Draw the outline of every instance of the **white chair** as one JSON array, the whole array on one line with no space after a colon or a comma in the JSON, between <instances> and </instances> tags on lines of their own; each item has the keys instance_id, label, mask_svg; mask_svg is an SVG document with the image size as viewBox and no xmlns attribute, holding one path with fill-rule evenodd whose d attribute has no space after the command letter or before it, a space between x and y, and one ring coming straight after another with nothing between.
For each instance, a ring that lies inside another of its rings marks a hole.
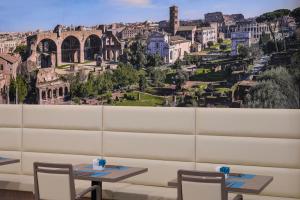
<instances>
[{"instance_id":1,"label":"white chair","mask_svg":"<svg viewBox=\"0 0 300 200\"><path fill-rule=\"evenodd\" d=\"M228 194L225 188L225 177L223 173L209 172L194 171L182 170L178 170L178 200L228 200ZM233 200L241 200L243 199L242 195L237 195Z\"/></svg>"},{"instance_id":2,"label":"white chair","mask_svg":"<svg viewBox=\"0 0 300 200\"><path fill-rule=\"evenodd\" d=\"M94 189L97 193L97 198L101 197L100 196L100 188L97 186L93 186L88 188L80 193L76 194L75 187L73 171L73 166L69 164L60 164L42 163L34 162L34 174L35 200L77 200L79 199L89 192L92 192Z\"/></svg>"}]
</instances>

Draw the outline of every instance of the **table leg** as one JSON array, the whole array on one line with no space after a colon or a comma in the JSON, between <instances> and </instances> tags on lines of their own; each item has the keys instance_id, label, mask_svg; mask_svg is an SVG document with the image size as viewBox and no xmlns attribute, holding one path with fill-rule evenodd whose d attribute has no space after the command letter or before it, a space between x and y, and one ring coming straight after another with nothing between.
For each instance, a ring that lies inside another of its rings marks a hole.
<instances>
[{"instance_id":1,"label":"table leg","mask_svg":"<svg viewBox=\"0 0 300 200\"><path fill-rule=\"evenodd\" d=\"M91 196L91 200L102 200L102 182L96 181L92 181L92 186L97 185L99 188L99 196L98 198L97 193L94 189L92 192Z\"/></svg>"}]
</instances>

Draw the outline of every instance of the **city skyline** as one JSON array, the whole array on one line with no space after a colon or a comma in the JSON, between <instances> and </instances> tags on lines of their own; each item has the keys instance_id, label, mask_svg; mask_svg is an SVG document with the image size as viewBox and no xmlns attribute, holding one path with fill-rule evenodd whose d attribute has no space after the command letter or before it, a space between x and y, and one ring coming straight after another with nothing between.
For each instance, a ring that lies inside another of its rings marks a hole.
<instances>
[{"instance_id":1,"label":"city skyline","mask_svg":"<svg viewBox=\"0 0 300 200\"><path fill-rule=\"evenodd\" d=\"M83 25L90 26L98 24L105 24L117 22L125 22L123 23L142 21L148 20L153 21L167 20L169 16L165 9L172 5L177 5L180 9L180 19L204 19L204 13L220 11L226 14L242 13L247 17L254 17L265 12L283 8L293 9L299 6L299 0L273 0L271 5L269 0L252 1L238 0L228 0L225 2L221 0L166 0L162 1L156 0L113 0L109 1L99 0L87 0L83 1L77 0L67 0L63 1L57 0L51 0L42 2L37 0L26 0L27 3L21 4L19 0L13 0L9 1L0 1L0 32L34 31L38 29L47 30L51 29L57 24L72 25Z\"/></svg>"}]
</instances>

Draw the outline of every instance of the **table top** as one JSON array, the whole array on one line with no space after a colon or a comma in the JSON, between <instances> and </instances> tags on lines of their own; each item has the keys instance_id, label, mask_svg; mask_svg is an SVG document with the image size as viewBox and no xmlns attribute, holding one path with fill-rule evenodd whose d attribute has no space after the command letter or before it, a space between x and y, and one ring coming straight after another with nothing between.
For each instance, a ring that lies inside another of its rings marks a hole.
<instances>
[{"instance_id":1,"label":"table top","mask_svg":"<svg viewBox=\"0 0 300 200\"><path fill-rule=\"evenodd\" d=\"M271 176L266 176L250 174L236 174L232 173L225 181L226 188L225 186L226 191L231 192L237 193L254 194L259 194L273 181L273 177ZM169 187L177 187L178 185L177 179L171 180L168 184Z\"/></svg>"},{"instance_id":2,"label":"table top","mask_svg":"<svg viewBox=\"0 0 300 200\"><path fill-rule=\"evenodd\" d=\"M92 164L81 164L79 165L75 165L73 169L74 169L74 173L75 179L86 180L104 182L118 182L125 179L144 173L148 171L148 169L146 168L122 166L109 165L105 166L104 170L93 170L93 168Z\"/></svg>"},{"instance_id":3,"label":"table top","mask_svg":"<svg viewBox=\"0 0 300 200\"><path fill-rule=\"evenodd\" d=\"M20 162L20 160L18 159L14 159L10 158L0 157L0 166L3 165L11 164Z\"/></svg>"}]
</instances>

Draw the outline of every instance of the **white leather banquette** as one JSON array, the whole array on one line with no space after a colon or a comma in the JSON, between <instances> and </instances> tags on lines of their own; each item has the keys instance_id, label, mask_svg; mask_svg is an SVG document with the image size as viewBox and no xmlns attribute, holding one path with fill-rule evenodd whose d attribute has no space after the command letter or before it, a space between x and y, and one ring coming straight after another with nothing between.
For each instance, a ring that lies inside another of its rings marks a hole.
<instances>
[{"instance_id":1,"label":"white leather banquette","mask_svg":"<svg viewBox=\"0 0 300 200\"><path fill-rule=\"evenodd\" d=\"M197 108L159 108L137 107L83 106L49 106L27 105L0 105L0 155L20 159L20 163L0 167L0 189L27 191L33 191L33 162L38 161L75 164L91 162L95 157L105 157L110 164L147 167L149 172L129 179L121 183L104 183L104 197L108 199L166 199L175 200L177 195L176 189L167 187L167 182L175 178L178 169L194 169L214 172L215 166L222 164L230 165L233 172L242 172L274 176L274 181L258 196L245 195L245 199L254 200L300 199L300 110L227 109ZM79 189L91 183L77 180L76 184Z\"/></svg>"}]
</instances>

